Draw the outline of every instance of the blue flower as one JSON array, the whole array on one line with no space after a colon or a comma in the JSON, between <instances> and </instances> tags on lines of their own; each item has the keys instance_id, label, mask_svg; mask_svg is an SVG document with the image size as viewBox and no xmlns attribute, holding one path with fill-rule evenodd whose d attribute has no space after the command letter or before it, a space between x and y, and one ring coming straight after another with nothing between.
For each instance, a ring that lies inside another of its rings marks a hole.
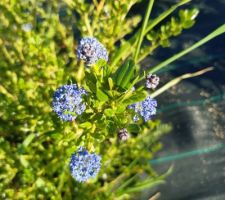
<instances>
[{"instance_id":1,"label":"blue flower","mask_svg":"<svg viewBox=\"0 0 225 200\"><path fill-rule=\"evenodd\" d=\"M133 104L128 106L129 109L133 109L135 112L136 113L133 118L133 121L138 121L140 116L143 117L143 118L146 123L149 119L150 121L153 114L154 116L156 113L157 101L149 96L144 100L145 101L135 103Z\"/></svg>"},{"instance_id":2,"label":"blue flower","mask_svg":"<svg viewBox=\"0 0 225 200\"><path fill-rule=\"evenodd\" d=\"M106 49L96 38L92 37L86 37L82 39L81 40L78 46L77 53L78 60L84 60L88 65L95 64L99 59L103 59L107 61L108 61L108 54Z\"/></svg>"},{"instance_id":3,"label":"blue flower","mask_svg":"<svg viewBox=\"0 0 225 200\"><path fill-rule=\"evenodd\" d=\"M70 171L73 178L79 182L84 182L91 178L95 178L98 173L100 169L101 165L101 157L98 155L94 153L88 153L88 152L84 147L80 147L76 153L72 154L70 162Z\"/></svg>"},{"instance_id":4,"label":"blue flower","mask_svg":"<svg viewBox=\"0 0 225 200\"><path fill-rule=\"evenodd\" d=\"M67 121L71 121L75 119L76 119L77 115L78 115L82 114L85 110L86 109L86 105L83 101L82 96L87 94L85 90L81 88L80 90L76 84L72 84L70 85L64 85L57 89L53 96L53 100L52 105L53 110L62 120Z\"/></svg>"}]
</instances>

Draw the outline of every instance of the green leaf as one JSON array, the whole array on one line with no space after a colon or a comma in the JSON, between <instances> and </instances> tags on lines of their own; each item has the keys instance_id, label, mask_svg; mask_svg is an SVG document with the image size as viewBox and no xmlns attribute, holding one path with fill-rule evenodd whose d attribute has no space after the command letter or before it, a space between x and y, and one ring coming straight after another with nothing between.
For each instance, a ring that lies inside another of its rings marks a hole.
<instances>
[{"instance_id":1,"label":"green leaf","mask_svg":"<svg viewBox=\"0 0 225 200\"><path fill-rule=\"evenodd\" d=\"M62 138L63 134L58 131L60 130L52 130L54 131L50 131L46 132L42 135L41 136L39 139L39 140L44 139L46 138L44 137L50 137L58 139Z\"/></svg>"},{"instance_id":2,"label":"green leaf","mask_svg":"<svg viewBox=\"0 0 225 200\"><path fill-rule=\"evenodd\" d=\"M133 77L134 75L135 65L133 61L131 60L129 63L129 67L126 72L124 77L123 78L122 83L121 81L121 86L122 88L126 88L128 84Z\"/></svg>"},{"instance_id":3,"label":"green leaf","mask_svg":"<svg viewBox=\"0 0 225 200\"><path fill-rule=\"evenodd\" d=\"M105 123L106 126L104 127L107 128L107 132L112 135L112 134L116 132L114 131L117 130L116 122L111 120L106 120Z\"/></svg>"},{"instance_id":4,"label":"green leaf","mask_svg":"<svg viewBox=\"0 0 225 200\"><path fill-rule=\"evenodd\" d=\"M129 189L122 191L125 193L134 193L142 191L146 189L151 188L155 186L160 184L164 184L166 182L163 180L153 180L155 179L149 181L149 182L142 185L141 185L134 187L130 187Z\"/></svg>"},{"instance_id":5,"label":"green leaf","mask_svg":"<svg viewBox=\"0 0 225 200\"><path fill-rule=\"evenodd\" d=\"M118 193L123 192L124 187L125 188L130 184L136 179L137 179L138 175L139 174L135 174L135 175L131 177L126 180L124 180L116 191Z\"/></svg>"},{"instance_id":6,"label":"green leaf","mask_svg":"<svg viewBox=\"0 0 225 200\"><path fill-rule=\"evenodd\" d=\"M144 91L136 91L138 92L134 92L133 95L128 98L130 99L126 99L122 102L127 105L128 105L142 101L147 97L147 93Z\"/></svg>"},{"instance_id":7,"label":"green leaf","mask_svg":"<svg viewBox=\"0 0 225 200\"><path fill-rule=\"evenodd\" d=\"M154 31L152 31L146 35L146 39L150 41L154 41L152 42L156 41L156 39L160 36Z\"/></svg>"},{"instance_id":8,"label":"green leaf","mask_svg":"<svg viewBox=\"0 0 225 200\"><path fill-rule=\"evenodd\" d=\"M93 135L95 139L96 139L100 142L104 141L105 139L105 135L102 133L98 133L100 132L97 133Z\"/></svg>"},{"instance_id":9,"label":"green leaf","mask_svg":"<svg viewBox=\"0 0 225 200\"><path fill-rule=\"evenodd\" d=\"M41 178L39 177L36 181L35 183L38 189L39 188L46 186L45 185L45 181Z\"/></svg>"},{"instance_id":10,"label":"green leaf","mask_svg":"<svg viewBox=\"0 0 225 200\"><path fill-rule=\"evenodd\" d=\"M132 133L139 133L141 129L140 129L139 125L135 124L129 124L127 128L128 131Z\"/></svg>"},{"instance_id":11,"label":"green leaf","mask_svg":"<svg viewBox=\"0 0 225 200\"><path fill-rule=\"evenodd\" d=\"M127 54L127 50L131 48L131 44L128 42L123 42L125 43L121 44L121 46L116 52L112 59L112 61L111 66L112 66L114 67L122 57L126 54Z\"/></svg>"},{"instance_id":12,"label":"green leaf","mask_svg":"<svg viewBox=\"0 0 225 200\"><path fill-rule=\"evenodd\" d=\"M114 115L114 110L112 109L105 109L104 112L105 115L109 117L115 116Z\"/></svg>"},{"instance_id":13,"label":"green leaf","mask_svg":"<svg viewBox=\"0 0 225 200\"><path fill-rule=\"evenodd\" d=\"M160 45L162 45L162 47L165 47L163 48L168 47L170 46L170 41L167 39L163 40L160 41Z\"/></svg>"},{"instance_id":14,"label":"green leaf","mask_svg":"<svg viewBox=\"0 0 225 200\"><path fill-rule=\"evenodd\" d=\"M193 20L196 18L199 13L199 10L195 8L194 8L190 10L186 9L184 10L180 10L179 12L179 15L181 19L182 22Z\"/></svg>"},{"instance_id":15,"label":"green leaf","mask_svg":"<svg viewBox=\"0 0 225 200\"><path fill-rule=\"evenodd\" d=\"M85 122L79 125L80 128L88 129L91 129L92 127L92 123L88 122Z\"/></svg>"},{"instance_id":16,"label":"green leaf","mask_svg":"<svg viewBox=\"0 0 225 200\"><path fill-rule=\"evenodd\" d=\"M98 100L103 101L107 101L108 99L108 98L107 94L103 92L103 91L98 88L97 87L96 95L98 99Z\"/></svg>"},{"instance_id":17,"label":"green leaf","mask_svg":"<svg viewBox=\"0 0 225 200\"><path fill-rule=\"evenodd\" d=\"M29 165L29 163L26 158L28 156L24 155L20 155L19 158L20 162L23 166L23 167L27 168Z\"/></svg>"},{"instance_id":18,"label":"green leaf","mask_svg":"<svg viewBox=\"0 0 225 200\"><path fill-rule=\"evenodd\" d=\"M109 89L112 90L114 85L113 80L110 76L108 79Z\"/></svg>"},{"instance_id":19,"label":"green leaf","mask_svg":"<svg viewBox=\"0 0 225 200\"><path fill-rule=\"evenodd\" d=\"M160 184L164 184L165 182L165 178L172 173L173 167L170 167L165 173L157 177L153 178L152 177L148 178L143 181L139 182L133 187L131 187L127 189L122 191L124 193L133 193L142 191L146 189L151 188L155 186Z\"/></svg>"},{"instance_id":20,"label":"green leaf","mask_svg":"<svg viewBox=\"0 0 225 200\"><path fill-rule=\"evenodd\" d=\"M139 74L134 80L133 79L131 83L128 83L127 88L127 90L133 89L131 88L138 82L140 77L139 78Z\"/></svg>"},{"instance_id":21,"label":"green leaf","mask_svg":"<svg viewBox=\"0 0 225 200\"><path fill-rule=\"evenodd\" d=\"M35 134L33 133L29 135L28 135L23 142L23 146L26 147L30 144L35 137Z\"/></svg>"},{"instance_id":22,"label":"green leaf","mask_svg":"<svg viewBox=\"0 0 225 200\"><path fill-rule=\"evenodd\" d=\"M122 113L126 110L126 106L122 104L118 104L116 112L118 114Z\"/></svg>"},{"instance_id":23,"label":"green leaf","mask_svg":"<svg viewBox=\"0 0 225 200\"><path fill-rule=\"evenodd\" d=\"M115 82L116 85L120 87L126 89L124 88L128 88L127 87L134 75L135 66L134 61L129 59L130 60L126 60L124 64L119 68L117 70L113 76L113 78Z\"/></svg>"},{"instance_id":24,"label":"green leaf","mask_svg":"<svg viewBox=\"0 0 225 200\"><path fill-rule=\"evenodd\" d=\"M115 83L116 83L119 75L121 73L122 67L119 67L113 75L112 78Z\"/></svg>"},{"instance_id":25,"label":"green leaf","mask_svg":"<svg viewBox=\"0 0 225 200\"><path fill-rule=\"evenodd\" d=\"M120 86L121 82L122 82L123 78L124 77L126 73L128 68L129 68L129 60L126 60L124 64L116 71L116 75L115 80L117 86Z\"/></svg>"},{"instance_id":26,"label":"green leaf","mask_svg":"<svg viewBox=\"0 0 225 200\"><path fill-rule=\"evenodd\" d=\"M110 72L110 69L107 64L106 60L102 59L101 59L97 61L98 62L94 64L91 68L92 73L97 77L97 78L102 80L104 78L102 77L107 77Z\"/></svg>"},{"instance_id":27,"label":"green leaf","mask_svg":"<svg viewBox=\"0 0 225 200\"><path fill-rule=\"evenodd\" d=\"M183 28L187 29L188 28L192 27L193 26L195 22L194 20L197 16L199 12L199 10L195 8L194 9L188 10L189 9L181 10L180 9L179 14L182 24Z\"/></svg>"},{"instance_id":28,"label":"green leaf","mask_svg":"<svg viewBox=\"0 0 225 200\"><path fill-rule=\"evenodd\" d=\"M100 68L106 65L107 65L107 61L103 59L99 59L95 64L96 69L97 68Z\"/></svg>"},{"instance_id":29,"label":"green leaf","mask_svg":"<svg viewBox=\"0 0 225 200\"><path fill-rule=\"evenodd\" d=\"M91 73L86 71L85 74L86 85L87 85L91 92L92 91L94 93L96 93L96 86L97 80L95 76Z\"/></svg>"}]
</instances>

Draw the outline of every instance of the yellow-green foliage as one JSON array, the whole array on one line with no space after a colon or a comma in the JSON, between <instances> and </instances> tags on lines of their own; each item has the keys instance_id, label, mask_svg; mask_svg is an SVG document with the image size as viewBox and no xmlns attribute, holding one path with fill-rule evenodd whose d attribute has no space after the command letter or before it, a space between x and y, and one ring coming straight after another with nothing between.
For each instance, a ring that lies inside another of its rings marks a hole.
<instances>
[{"instance_id":1,"label":"yellow-green foliage","mask_svg":"<svg viewBox=\"0 0 225 200\"><path fill-rule=\"evenodd\" d=\"M119 144L115 137L105 141L99 149L104 161L103 169L100 173L98 179L85 184L79 184L74 181L69 174L68 165L69 156L82 140L82 131L75 122L62 123L53 112L51 107L52 95L56 88L68 82L75 81L80 84L84 75L82 68L78 67L75 51L78 41L82 36L93 35L105 44L111 55L115 55L116 43L124 39L124 35L131 34L140 21L140 16L127 17L130 8L140 0L111 0L107 1L63 0L59 1L53 0L0 0L0 7L0 199L77 199L81 200L94 199L123 199L130 198L132 191L127 189L128 185L135 188L135 183L142 179L138 176L133 177L132 181L123 188L124 193L119 189L119 184L129 179L138 172L145 172L152 176L147 182L156 183L163 177L158 177L149 166L148 161L160 147L158 140L161 134L168 131L169 127L160 125L157 121L148 123L140 135L136 134L126 144ZM96 132L95 146L103 139ZM161 28L156 38L161 37L164 28ZM166 26L172 27L173 19Z\"/></svg>"}]
</instances>

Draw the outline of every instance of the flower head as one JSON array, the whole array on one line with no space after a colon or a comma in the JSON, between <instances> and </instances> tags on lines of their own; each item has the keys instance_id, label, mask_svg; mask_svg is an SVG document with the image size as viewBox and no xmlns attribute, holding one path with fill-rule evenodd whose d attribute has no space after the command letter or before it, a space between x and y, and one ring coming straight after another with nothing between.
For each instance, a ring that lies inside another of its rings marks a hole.
<instances>
[{"instance_id":1,"label":"flower head","mask_svg":"<svg viewBox=\"0 0 225 200\"><path fill-rule=\"evenodd\" d=\"M73 178L79 182L84 182L91 178L95 178L98 173L100 169L101 163L101 157L98 155L94 153L89 153L84 147L80 147L76 153L72 154L70 162L70 171Z\"/></svg>"},{"instance_id":2,"label":"flower head","mask_svg":"<svg viewBox=\"0 0 225 200\"><path fill-rule=\"evenodd\" d=\"M77 85L76 84L72 84L70 85L64 85L57 89L55 93L54 93L52 105L53 110L62 120L67 121L71 121L75 119L76 119L77 115L79 115L83 113L86 108L86 106L83 100L82 96L87 94L85 90L81 88L79 89Z\"/></svg>"},{"instance_id":3,"label":"flower head","mask_svg":"<svg viewBox=\"0 0 225 200\"><path fill-rule=\"evenodd\" d=\"M152 115L155 115L156 113L157 102L154 98L153 100L149 95L144 101L135 103L129 106L128 108L133 109L135 112L136 113L133 118L134 121L138 121L140 116L143 117L145 122L148 122L146 121L151 120Z\"/></svg>"},{"instance_id":4,"label":"flower head","mask_svg":"<svg viewBox=\"0 0 225 200\"><path fill-rule=\"evenodd\" d=\"M92 37L86 37L82 39L81 40L78 46L77 53L78 60L84 60L88 65L95 64L99 59L103 59L107 61L108 61L108 54L106 49L96 38Z\"/></svg>"},{"instance_id":5,"label":"flower head","mask_svg":"<svg viewBox=\"0 0 225 200\"><path fill-rule=\"evenodd\" d=\"M153 89L154 89L158 86L160 78L159 80L159 77L154 74L148 74L146 78L146 88Z\"/></svg>"}]
</instances>

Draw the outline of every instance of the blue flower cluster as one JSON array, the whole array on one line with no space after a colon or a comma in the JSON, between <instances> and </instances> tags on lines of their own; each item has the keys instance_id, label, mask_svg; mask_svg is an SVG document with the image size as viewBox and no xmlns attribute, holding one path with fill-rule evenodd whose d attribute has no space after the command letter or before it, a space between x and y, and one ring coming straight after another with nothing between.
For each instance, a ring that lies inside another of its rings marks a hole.
<instances>
[{"instance_id":1,"label":"blue flower cluster","mask_svg":"<svg viewBox=\"0 0 225 200\"><path fill-rule=\"evenodd\" d=\"M101 165L101 157L98 155L94 153L88 153L88 152L84 147L80 147L78 151L76 153L72 154L70 164L70 171L74 179L78 181L79 182L84 182L91 178L95 178L98 173L100 169Z\"/></svg>"},{"instance_id":2,"label":"blue flower cluster","mask_svg":"<svg viewBox=\"0 0 225 200\"><path fill-rule=\"evenodd\" d=\"M99 59L103 59L107 61L108 61L108 54L106 49L96 38L90 37L86 37L82 39L81 40L78 46L77 53L78 60L83 60L85 61L87 65L95 64Z\"/></svg>"},{"instance_id":3,"label":"blue flower cluster","mask_svg":"<svg viewBox=\"0 0 225 200\"><path fill-rule=\"evenodd\" d=\"M139 120L139 116L143 117L145 122L148 122L146 121L151 120L152 115L155 115L156 113L157 101L149 96L144 100L145 101L135 103L129 106L128 108L134 110L136 114L134 115L133 119L135 122Z\"/></svg>"},{"instance_id":4,"label":"blue flower cluster","mask_svg":"<svg viewBox=\"0 0 225 200\"><path fill-rule=\"evenodd\" d=\"M82 96L87 94L87 92L83 89L79 89L77 85L76 84L72 84L70 85L64 85L57 89L55 93L54 93L52 105L53 109L60 118L65 121L71 121L75 119L76 119L77 115L79 115L81 114L85 111L86 107L85 102L84 104Z\"/></svg>"}]
</instances>

